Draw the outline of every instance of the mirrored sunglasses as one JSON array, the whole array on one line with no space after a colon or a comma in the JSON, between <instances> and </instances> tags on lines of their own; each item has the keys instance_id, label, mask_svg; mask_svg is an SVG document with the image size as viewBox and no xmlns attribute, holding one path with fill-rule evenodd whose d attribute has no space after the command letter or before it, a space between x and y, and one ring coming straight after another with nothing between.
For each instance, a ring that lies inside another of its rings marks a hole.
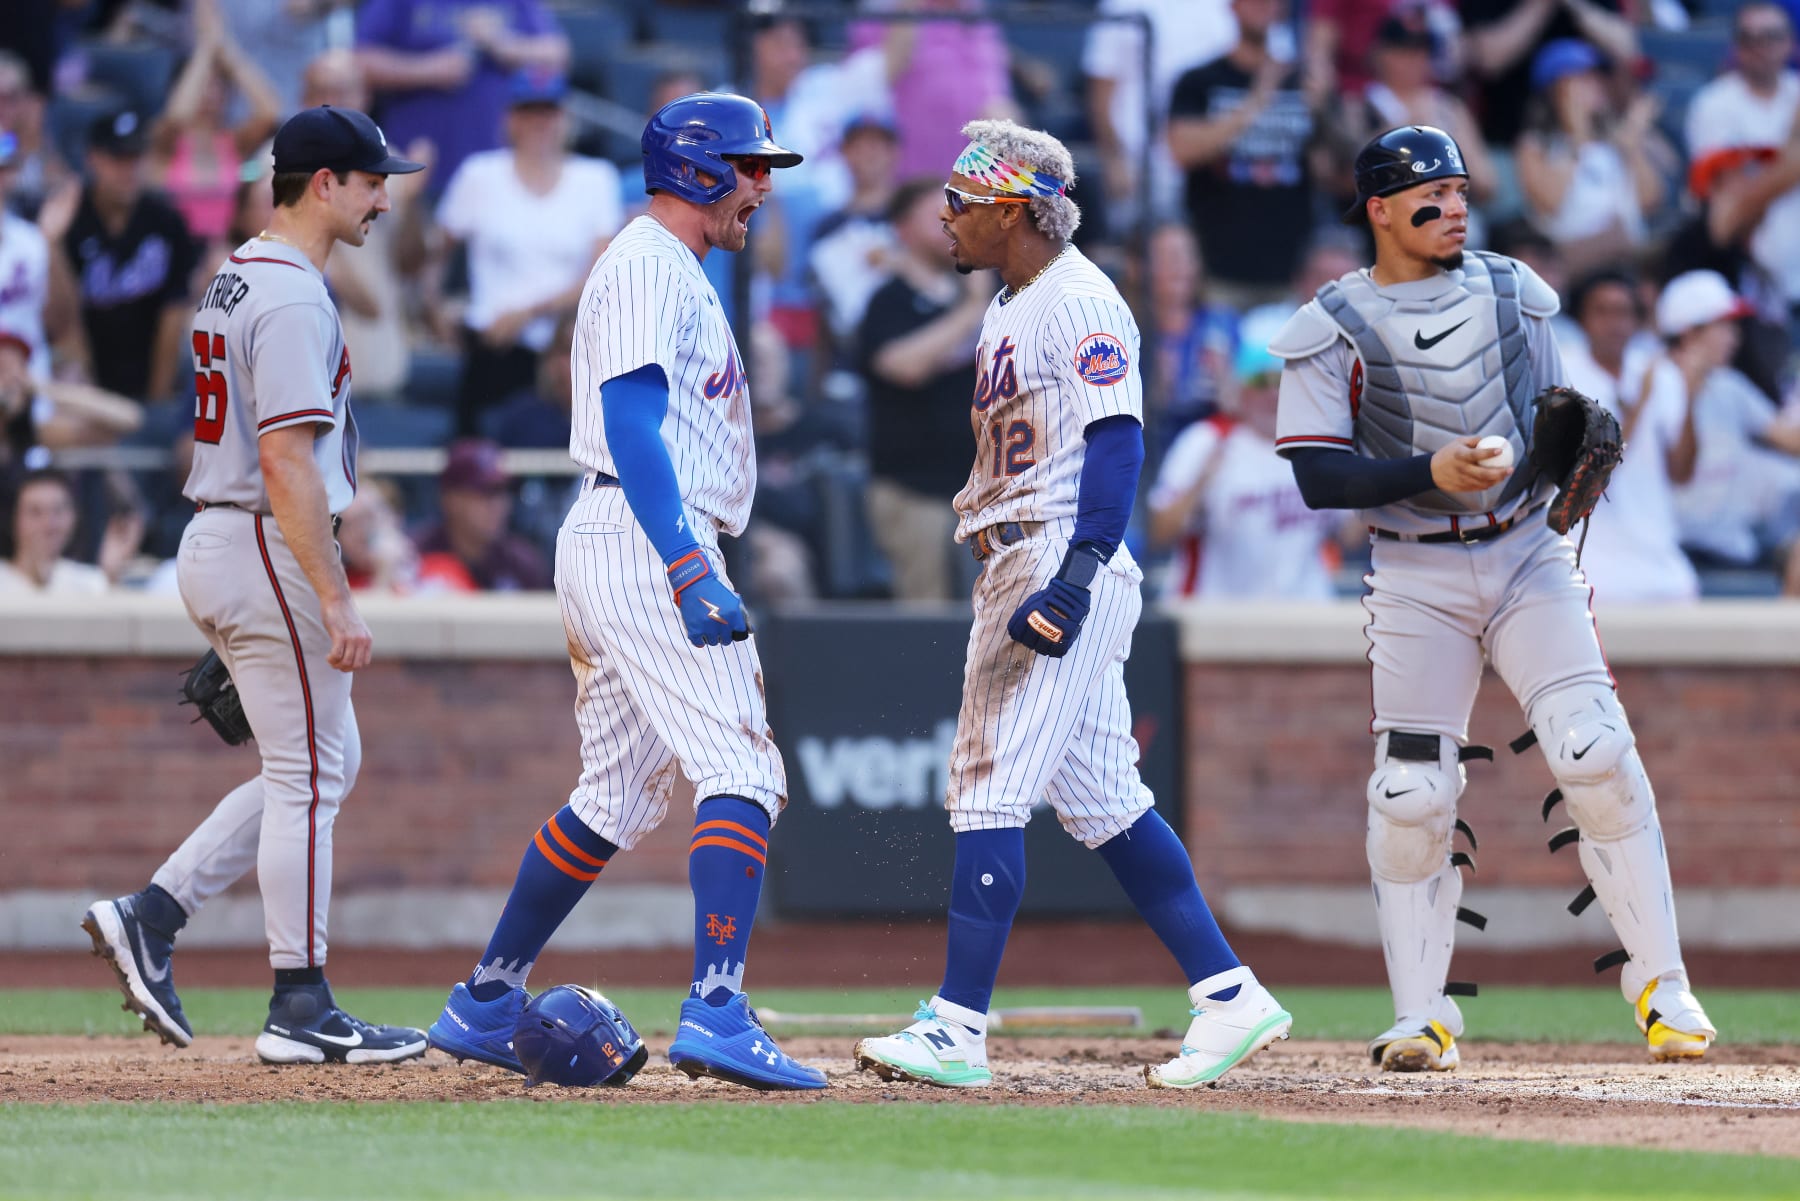
<instances>
[{"instance_id":1,"label":"mirrored sunglasses","mask_svg":"<svg viewBox=\"0 0 1800 1201\"><path fill-rule=\"evenodd\" d=\"M972 194L947 184L944 189L945 200L953 214L957 216L963 215L972 205L991 205L1015 203L1028 204L1031 198L1027 197L997 196Z\"/></svg>"}]
</instances>

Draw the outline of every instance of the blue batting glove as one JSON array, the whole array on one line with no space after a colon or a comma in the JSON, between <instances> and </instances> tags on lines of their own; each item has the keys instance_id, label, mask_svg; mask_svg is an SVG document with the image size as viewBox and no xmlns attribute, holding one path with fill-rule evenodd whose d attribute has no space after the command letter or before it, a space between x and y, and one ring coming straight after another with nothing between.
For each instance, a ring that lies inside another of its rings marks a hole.
<instances>
[{"instance_id":1,"label":"blue batting glove","mask_svg":"<svg viewBox=\"0 0 1800 1201\"><path fill-rule=\"evenodd\" d=\"M748 619L741 600L716 574L705 554L697 545L678 552L665 566L674 601L681 615L690 643L696 647L742 641L749 637Z\"/></svg>"},{"instance_id":2,"label":"blue batting glove","mask_svg":"<svg viewBox=\"0 0 1800 1201\"><path fill-rule=\"evenodd\" d=\"M1008 634L1015 641L1039 654L1057 658L1065 656L1080 632L1081 624L1090 610L1091 600L1089 586L1104 561L1100 549L1092 543L1082 542L1070 547L1058 571L1045 587L1026 598L1008 621Z\"/></svg>"}]
</instances>

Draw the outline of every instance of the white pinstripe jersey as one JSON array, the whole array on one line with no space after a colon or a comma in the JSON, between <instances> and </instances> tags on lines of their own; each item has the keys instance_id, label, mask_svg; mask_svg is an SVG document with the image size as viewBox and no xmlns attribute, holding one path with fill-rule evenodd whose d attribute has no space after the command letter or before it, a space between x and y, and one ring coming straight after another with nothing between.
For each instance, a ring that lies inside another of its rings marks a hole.
<instances>
[{"instance_id":1,"label":"white pinstripe jersey","mask_svg":"<svg viewBox=\"0 0 1800 1201\"><path fill-rule=\"evenodd\" d=\"M989 526L1007 521L1043 521L1076 515L1086 426L1107 416L1124 415L1143 421L1142 387L1137 363L1141 334L1119 291L1102 271L1072 246L1044 274L1007 302L996 296L984 318L977 361L978 379L971 416L978 451L968 482L955 498L958 542Z\"/></svg>"},{"instance_id":2,"label":"white pinstripe jersey","mask_svg":"<svg viewBox=\"0 0 1800 1201\"><path fill-rule=\"evenodd\" d=\"M319 270L297 249L272 240L251 239L230 255L206 288L197 307L191 339L196 391L194 463L183 492L189 499L210 504L228 503L261 513L272 512L260 467L259 438L274 430L309 423L317 427L313 453L325 487L329 512L341 513L354 498L358 436L350 406L351 367L338 316Z\"/></svg>"},{"instance_id":3,"label":"white pinstripe jersey","mask_svg":"<svg viewBox=\"0 0 1800 1201\"><path fill-rule=\"evenodd\" d=\"M583 290L572 353L573 395L571 457L582 466L617 476L618 471L606 442L600 399L601 384L649 364L660 365L669 383L669 408L662 427L684 506L716 520L728 534L741 534L747 520L756 483L749 391L740 357L722 307L694 252L648 213L627 224L596 263Z\"/></svg>"}]
</instances>

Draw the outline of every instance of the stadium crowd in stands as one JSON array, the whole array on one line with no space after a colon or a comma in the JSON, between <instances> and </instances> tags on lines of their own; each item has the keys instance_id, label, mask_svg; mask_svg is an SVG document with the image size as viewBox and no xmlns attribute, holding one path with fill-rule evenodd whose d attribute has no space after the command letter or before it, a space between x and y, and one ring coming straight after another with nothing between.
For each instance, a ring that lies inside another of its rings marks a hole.
<instances>
[{"instance_id":1,"label":"stadium crowd in stands","mask_svg":"<svg viewBox=\"0 0 1800 1201\"><path fill-rule=\"evenodd\" d=\"M285 115L314 102L365 108L427 173L389 183L394 205L365 246L334 255L329 276L354 363L367 475L341 535L358 586L399 593L542 588L569 489L570 321L587 269L645 204L636 138L649 111L704 86L751 93L807 163L785 175L746 255L705 260L747 348L763 473L751 534L733 550L753 599L966 596L975 564L949 543L950 501L965 475L973 339L995 281L952 273L937 226L940 188L968 120L1008 115L1049 130L1077 150L1082 249L1117 277L1139 309L1153 457L1165 458L1132 536L1169 596L1321 596L1355 590L1363 539L1306 509L1267 437L1276 375L1266 338L1319 284L1367 261L1362 235L1340 225L1356 147L1396 123L1438 124L1464 146L1475 204L1471 244L1524 258L1564 294L1558 337L1576 383L1618 412L1631 447L1584 550L1602 604L1800 593L1800 91L1793 0L1074 0L1019 11L998 0L863 0L844 4L698 0L9 0L0 55L0 591L169 587L192 412L187 340L193 300L221 257L267 219L270 132Z\"/></svg>"}]
</instances>

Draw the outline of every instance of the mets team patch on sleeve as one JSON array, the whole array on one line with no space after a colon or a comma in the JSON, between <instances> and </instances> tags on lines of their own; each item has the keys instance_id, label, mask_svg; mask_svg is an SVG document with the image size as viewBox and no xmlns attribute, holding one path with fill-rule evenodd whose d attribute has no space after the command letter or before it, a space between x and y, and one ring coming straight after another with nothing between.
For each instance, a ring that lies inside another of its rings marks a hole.
<instances>
[{"instance_id":1,"label":"mets team patch on sleeve","mask_svg":"<svg viewBox=\"0 0 1800 1201\"><path fill-rule=\"evenodd\" d=\"M1076 370L1082 379L1093 386L1110 387L1124 380L1128 373L1129 361L1122 342L1112 334L1096 333L1087 336L1078 346L1074 358Z\"/></svg>"}]
</instances>

